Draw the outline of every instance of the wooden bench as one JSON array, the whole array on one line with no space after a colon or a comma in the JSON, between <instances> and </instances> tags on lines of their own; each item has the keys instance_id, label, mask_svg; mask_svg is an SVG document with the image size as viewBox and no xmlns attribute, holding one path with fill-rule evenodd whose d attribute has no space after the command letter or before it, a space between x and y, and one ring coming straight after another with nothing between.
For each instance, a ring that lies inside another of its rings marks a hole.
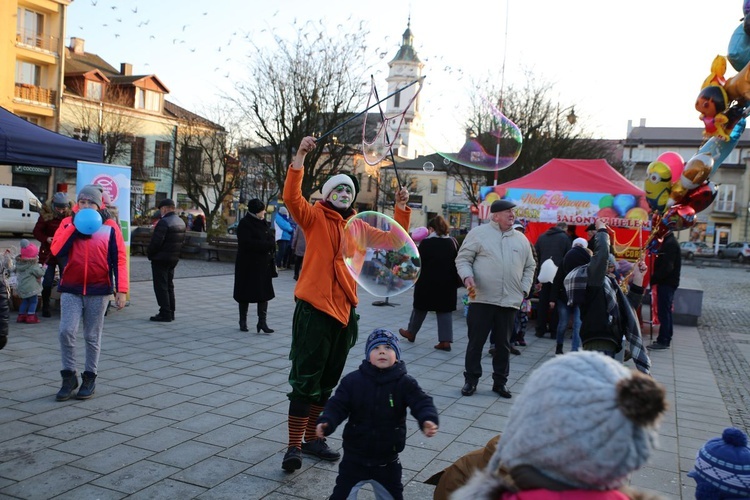
<instances>
[{"instance_id":1,"label":"wooden bench","mask_svg":"<svg viewBox=\"0 0 750 500\"><path fill-rule=\"evenodd\" d=\"M233 261L236 256L238 245L237 239L235 235L224 235L210 238L206 247L207 259L209 261L215 260L220 261L220 256L222 252L226 254L231 254L231 256Z\"/></svg>"},{"instance_id":2,"label":"wooden bench","mask_svg":"<svg viewBox=\"0 0 750 500\"><path fill-rule=\"evenodd\" d=\"M147 249L151 239L152 231L150 228L138 227L133 230L130 237L130 254L134 255L138 253L142 255L146 255Z\"/></svg>"}]
</instances>

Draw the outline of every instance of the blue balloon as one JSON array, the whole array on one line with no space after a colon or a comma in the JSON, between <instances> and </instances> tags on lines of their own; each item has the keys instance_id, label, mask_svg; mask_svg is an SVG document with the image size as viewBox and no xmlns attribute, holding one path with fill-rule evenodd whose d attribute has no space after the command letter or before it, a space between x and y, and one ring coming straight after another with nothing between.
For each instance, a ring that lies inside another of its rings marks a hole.
<instances>
[{"instance_id":1,"label":"blue balloon","mask_svg":"<svg viewBox=\"0 0 750 500\"><path fill-rule=\"evenodd\" d=\"M619 194L614 197L612 206L616 211L620 217L624 217L627 212L632 208L635 207L637 201L635 196L630 194Z\"/></svg>"},{"instance_id":2,"label":"blue balloon","mask_svg":"<svg viewBox=\"0 0 750 500\"><path fill-rule=\"evenodd\" d=\"M712 137L699 149L698 153L705 153L710 155L714 161L713 168L711 174L712 176L719 167L730 154L737 144L745 129L746 123L745 116L737 122L730 134L729 140L725 141L717 137Z\"/></svg>"},{"instance_id":3,"label":"blue balloon","mask_svg":"<svg viewBox=\"0 0 750 500\"><path fill-rule=\"evenodd\" d=\"M93 235L102 225L102 218L98 211L92 208L85 208L80 210L75 216L74 221L74 225L78 231L86 235Z\"/></svg>"}]
</instances>

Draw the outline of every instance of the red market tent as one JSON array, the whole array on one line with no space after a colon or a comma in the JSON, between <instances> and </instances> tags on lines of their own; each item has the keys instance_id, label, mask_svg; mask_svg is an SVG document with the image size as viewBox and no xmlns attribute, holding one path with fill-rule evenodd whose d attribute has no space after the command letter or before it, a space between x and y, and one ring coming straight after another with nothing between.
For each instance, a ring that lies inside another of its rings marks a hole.
<instances>
[{"instance_id":1,"label":"red market tent","mask_svg":"<svg viewBox=\"0 0 750 500\"><path fill-rule=\"evenodd\" d=\"M645 230L638 234L637 228L647 216L648 208L643 191L618 172L603 159L553 159L522 178L489 188L489 192L494 192L496 197L511 199L518 205L517 216L529 220L526 234L532 243L557 221L564 221L576 228L576 236L586 237L585 228L599 217L605 218L615 230L616 241L622 248L630 241L630 250L620 252L622 257L633 258L633 254L647 238L649 233Z\"/></svg>"}]
</instances>

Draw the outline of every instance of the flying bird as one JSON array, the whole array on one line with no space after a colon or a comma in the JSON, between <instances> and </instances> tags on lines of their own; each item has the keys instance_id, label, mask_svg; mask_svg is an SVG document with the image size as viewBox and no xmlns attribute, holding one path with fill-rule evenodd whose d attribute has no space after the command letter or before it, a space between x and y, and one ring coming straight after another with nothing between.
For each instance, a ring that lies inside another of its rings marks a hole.
<instances>
[{"instance_id":1,"label":"flying bird","mask_svg":"<svg viewBox=\"0 0 750 500\"><path fill-rule=\"evenodd\" d=\"M91 0L92 6L97 6L98 0Z\"/></svg>"},{"instance_id":2,"label":"flying bird","mask_svg":"<svg viewBox=\"0 0 750 500\"><path fill-rule=\"evenodd\" d=\"M132 10L133 13L137 13L138 8L137 6L133 9Z\"/></svg>"}]
</instances>

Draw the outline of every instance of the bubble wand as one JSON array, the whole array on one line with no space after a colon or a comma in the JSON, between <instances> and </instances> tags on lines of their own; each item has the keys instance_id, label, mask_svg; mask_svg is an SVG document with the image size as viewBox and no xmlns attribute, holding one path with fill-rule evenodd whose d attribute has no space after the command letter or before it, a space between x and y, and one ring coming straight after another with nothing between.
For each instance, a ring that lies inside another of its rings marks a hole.
<instances>
[{"instance_id":1,"label":"bubble wand","mask_svg":"<svg viewBox=\"0 0 750 500\"><path fill-rule=\"evenodd\" d=\"M396 90L374 104L369 106L364 110L352 116L343 122L317 137L315 142L318 142L346 125L369 111L383 102L412 86L423 81L427 76L423 76L418 79L413 81L407 85Z\"/></svg>"}]
</instances>

